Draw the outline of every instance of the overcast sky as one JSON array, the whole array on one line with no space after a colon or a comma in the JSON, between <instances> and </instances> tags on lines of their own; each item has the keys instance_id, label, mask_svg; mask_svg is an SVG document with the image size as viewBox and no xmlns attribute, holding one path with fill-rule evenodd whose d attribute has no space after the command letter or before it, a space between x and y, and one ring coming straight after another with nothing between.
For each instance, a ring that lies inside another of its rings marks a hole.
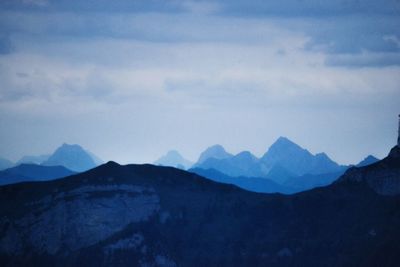
<instances>
[{"instance_id":1,"label":"overcast sky","mask_svg":"<svg viewBox=\"0 0 400 267\"><path fill-rule=\"evenodd\" d=\"M2 0L0 4L0 157L18 160L21 156L51 153L64 142L80 144L103 159L127 163L152 162L170 149L176 149L190 160L196 160L200 152L209 146L218 143L233 153L248 149L260 157L279 136L285 136L314 153L324 151L334 160L344 164L357 162L369 154L384 157L397 140L397 116L400 111L400 2L396 0L342 0L338 1L298 0L265 1L257 0L222 0L212 1L146 0L142 1Z\"/></svg>"}]
</instances>

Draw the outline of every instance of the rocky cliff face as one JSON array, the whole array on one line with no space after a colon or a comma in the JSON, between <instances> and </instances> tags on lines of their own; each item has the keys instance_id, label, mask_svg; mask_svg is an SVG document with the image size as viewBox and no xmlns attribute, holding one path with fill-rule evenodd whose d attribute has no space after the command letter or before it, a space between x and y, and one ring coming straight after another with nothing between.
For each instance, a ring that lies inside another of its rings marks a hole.
<instances>
[{"instance_id":1,"label":"rocky cliff face","mask_svg":"<svg viewBox=\"0 0 400 267\"><path fill-rule=\"evenodd\" d=\"M349 182L366 183L370 187L376 192L383 195L396 195L400 194L400 147L395 145L391 150L388 156L384 159L373 164L363 167L353 167L346 171L344 175L336 183L344 183Z\"/></svg>"},{"instance_id":2,"label":"rocky cliff face","mask_svg":"<svg viewBox=\"0 0 400 267\"><path fill-rule=\"evenodd\" d=\"M86 172L55 181L24 183L0 187L0 266L267 266L395 266L400 261L398 241L400 237L400 200L399 196L386 197L377 194L363 183L342 183L323 188L288 196L276 194L261 194L245 191L233 186L214 182L194 174L172 168L147 165L132 165L122 166L111 162Z\"/></svg>"}]
</instances>

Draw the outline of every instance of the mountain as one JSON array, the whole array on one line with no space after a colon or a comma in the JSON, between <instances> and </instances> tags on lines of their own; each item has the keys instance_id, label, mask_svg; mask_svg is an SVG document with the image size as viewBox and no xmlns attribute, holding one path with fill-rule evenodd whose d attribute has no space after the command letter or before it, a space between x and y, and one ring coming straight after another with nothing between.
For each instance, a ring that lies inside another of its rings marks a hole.
<instances>
[{"instance_id":1,"label":"mountain","mask_svg":"<svg viewBox=\"0 0 400 267\"><path fill-rule=\"evenodd\" d=\"M388 156L382 160L366 166L360 167L353 167L347 170L345 173L336 183L359 183L366 184L376 192L383 195L396 195L400 194L400 147L395 145L391 150Z\"/></svg>"},{"instance_id":2,"label":"mountain","mask_svg":"<svg viewBox=\"0 0 400 267\"><path fill-rule=\"evenodd\" d=\"M207 178L216 182L230 184L235 185L243 189L248 190L253 192L268 193L280 193L287 194L294 193L294 190L290 187L284 186L277 183L271 180L266 178L254 177L246 177L242 176L236 177L232 177L222 173L214 169L207 169L195 168L188 170L191 172Z\"/></svg>"},{"instance_id":3,"label":"mountain","mask_svg":"<svg viewBox=\"0 0 400 267\"><path fill-rule=\"evenodd\" d=\"M329 186L291 195L253 193L231 185L217 183L192 173L173 168L148 165L118 165L112 161L89 171L57 180L37 183L37 182L0 186L0 265L5 266L397 266L400 261L400 227L400 195L381 195L379 190L372 190L367 182L338 182ZM381 171L392 171L400 167L384 160L363 168L366 181L383 178L367 178Z\"/></svg>"},{"instance_id":4,"label":"mountain","mask_svg":"<svg viewBox=\"0 0 400 267\"><path fill-rule=\"evenodd\" d=\"M16 165L25 164L41 164L47 160L51 156L49 155L41 155L37 156L24 156L19 160L17 161Z\"/></svg>"},{"instance_id":5,"label":"mountain","mask_svg":"<svg viewBox=\"0 0 400 267\"><path fill-rule=\"evenodd\" d=\"M270 170L266 176L269 179L279 184L283 184L287 181L293 178L293 177L297 177L297 176L290 172L279 164L275 164Z\"/></svg>"},{"instance_id":6,"label":"mountain","mask_svg":"<svg viewBox=\"0 0 400 267\"><path fill-rule=\"evenodd\" d=\"M330 173L342 171L345 166L340 166L329 158L325 153L321 153L314 155L288 139L284 137L280 137L268 150L262 157L260 161L263 166L263 171L268 173L277 163L288 171L296 175Z\"/></svg>"},{"instance_id":7,"label":"mountain","mask_svg":"<svg viewBox=\"0 0 400 267\"><path fill-rule=\"evenodd\" d=\"M3 170L11 167L14 166L14 163L6 159L2 158L0 158L0 170Z\"/></svg>"},{"instance_id":8,"label":"mountain","mask_svg":"<svg viewBox=\"0 0 400 267\"><path fill-rule=\"evenodd\" d=\"M312 189L318 187L326 186L332 183L340 177L345 172L330 173L314 175L310 174L306 174L301 176L295 176L284 169L277 164L266 177L251 177L241 176L235 177L229 176L214 169L193 168L188 170L189 171L217 182L231 184L235 185L243 189L254 192L269 193L273 193L292 194Z\"/></svg>"},{"instance_id":9,"label":"mountain","mask_svg":"<svg viewBox=\"0 0 400 267\"><path fill-rule=\"evenodd\" d=\"M331 173L315 174L306 174L299 176L294 176L289 178L282 183L282 185L291 188L292 192L299 192L312 189L318 187L326 186L329 185L338 179L345 172L343 169L343 171Z\"/></svg>"},{"instance_id":10,"label":"mountain","mask_svg":"<svg viewBox=\"0 0 400 267\"><path fill-rule=\"evenodd\" d=\"M380 160L375 157L371 155L369 155L361 161L355 166L358 167L363 167L374 163Z\"/></svg>"},{"instance_id":11,"label":"mountain","mask_svg":"<svg viewBox=\"0 0 400 267\"><path fill-rule=\"evenodd\" d=\"M175 150L171 150L165 155L160 158L156 161L154 163L155 165L166 166L174 167L186 170L190 168L190 167L194 164L188 160L187 160L181 156L179 152Z\"/></svg>"},{"instance_id":12,"label":"mountain","mask_svg":"<svg viewBox=\"0 0 400 267\"><path fill-rule=\"evenodd\" d=\"M73 171L78 172L85 171L92 168L96 167L96 160L91 156L89 152L85 151L80 145L74 145L64 144L56 150L47 160L42 163L42 165L47 166L63 166Z\"/></svg>"},{"instance_id":13,"label":"mountain","mask_svg":"<svg viewBox=\"0 0 400 267\"><path fill-rule=\"evenodd\" d=\"M221 159L213 158L209 158L200 164L195 165L196 168L209 169L214 169L229 176L237 177L238 176L246 176L250 177L251 176L260 177L264 175L261 169L257 158L248 151L244 151L236 155Z\"/></svg>"},{"instance_id":14,"label":"mountain","mask_svg":"<svg viewBox=\"0 0 400 267\"><path fill-rule=\"evenodd\" d=\"M75 172L69 170L62 166L44 166L33 164L22 164L15 167L10 168L2 171L0 171L0 185L10 184L29 181L44 181L51 180L75 174Z\"/></svg>"},{"instance_id":15,"label":"mountain","mask_svg":"<svg viewBox=\"0 0 400 267\"><path fill-rule=\"evenodd\" d=\"M201 154L198 160L194 166L197 166L201 164L207 160L211 158L218 159L224 159L232 157L233 155L225 151L225 149L220 145L216 144L208 148L203 152Z\"/></svg>"}]
</instances>

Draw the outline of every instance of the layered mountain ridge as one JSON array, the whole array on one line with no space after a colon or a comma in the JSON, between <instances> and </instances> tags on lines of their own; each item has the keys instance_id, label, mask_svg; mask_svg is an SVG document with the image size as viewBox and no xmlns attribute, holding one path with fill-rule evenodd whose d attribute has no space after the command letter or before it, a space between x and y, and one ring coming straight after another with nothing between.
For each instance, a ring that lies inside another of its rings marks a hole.
<instances>
[{"instance_id":1,"label":"layered mountain ridge","mask_svg":"<svg viewBox=\"0 0 400 267\"><path fill-rule=\"evenodd\" d=\"M74 172L62 166L43 166L35 164L20 164L20 165L1 171L0 172L0 185L10 184L31 181L44 181L56 179L68 176L74 174Z\"/></svg>"},{"instance_id":2,"label":"layered mountain ridge","mask_svg":"<svg viewBox=\"0 0 400 267\"><path fill-rule=\"evenodd\" d=\"M0 246L0 265L5 266L74 266L78 265L93 266L251 266L391 266L400 261L398 242L400 235L399 225L400 221L400 197L397 193L389 197L382 195L367 183L357 182L339 182L329 186L293 195L263 194L248 192L231 185L217 183L192 173L173 168L148 165L120 165L114 162L109 162L86 172L53 181L9 185L0 187ZM395 162L382 160L372 169L364 167L367 176L371 169L374 173L389 165L398 170L400 166Z\"/></svg>"}]
</instances>

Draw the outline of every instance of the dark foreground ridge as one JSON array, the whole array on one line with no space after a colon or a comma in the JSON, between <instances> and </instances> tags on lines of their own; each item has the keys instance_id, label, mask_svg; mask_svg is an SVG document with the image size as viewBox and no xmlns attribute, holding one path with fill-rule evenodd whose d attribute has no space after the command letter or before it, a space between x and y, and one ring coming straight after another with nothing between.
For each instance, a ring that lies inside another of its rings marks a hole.
<instances>
[{"instance_id":1,"label":"dark foreground ridge","mask_svg":"<svg viewBox=\"0 0 400 267\"><path fill-rule=\"evenodd\" d=\"M400 195L387 196L376 193L367 183L340 182L327 187L288 196L277 194L261 194L246 191L231 185L217 183L192 173L173 168L148 165L120 165L114 162L109 162L89 171L54 181L22 183L0 187L0 266L7 266L398 266L400 259L400 208Z\"/></svg>"}]
</instances>

